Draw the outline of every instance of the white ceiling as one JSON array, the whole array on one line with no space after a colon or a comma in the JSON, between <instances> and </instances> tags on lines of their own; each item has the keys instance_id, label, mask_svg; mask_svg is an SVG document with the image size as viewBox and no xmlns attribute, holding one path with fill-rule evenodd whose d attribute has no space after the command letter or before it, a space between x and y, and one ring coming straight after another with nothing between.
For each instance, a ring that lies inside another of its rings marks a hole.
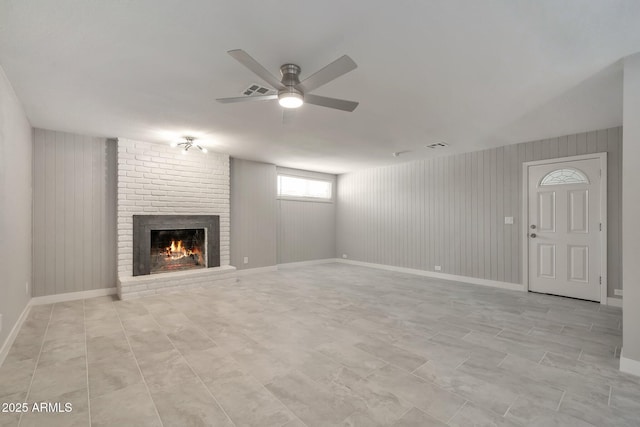
<instances>
[{"instance_id":1,"label":"white ceiling","mask_svg":"<svg viewBox=\"0 0 640 427\"><path fill-rule=\"evenodd\" d=\"M0 63L23 103L32 126L102 136L112 136L166 143L182 135L193 134L212 150L280 165L336 173L448 153L471 151L500 145L620 125L622 120L622 73L619 59L640 50L640 1L634 0L441 0L419 1L345 0L298 1L125 0L113 1L60 0L0 0ZM359 68L313 92L361 102L353 114L305 104L290 124L282 125L282 112L277 103L218 104L214 98L236 96L251 83L264 83L226 54L226 50L243 48L276 76L280 65L289 61L302 66L302 79L345 53L353 57ZM436 152L423 148L426 144L445 140L451 147ZM411 151L394 159L392 151Z\"/></svg>"}]
</instances>

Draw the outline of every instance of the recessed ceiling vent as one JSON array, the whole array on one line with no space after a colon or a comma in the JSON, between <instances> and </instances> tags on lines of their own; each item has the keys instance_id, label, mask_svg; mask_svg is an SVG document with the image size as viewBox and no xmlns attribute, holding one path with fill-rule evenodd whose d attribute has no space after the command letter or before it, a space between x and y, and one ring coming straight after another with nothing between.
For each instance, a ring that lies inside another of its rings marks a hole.
<instances>
[{"instance_id":1,"label":"recessed ceiling vent","mask_svg":"<svg viewBox=\"0 0 640 427\"><path fill-rule=\"evenodd\" d=\"M261 86L257 84L252 84L246 89L242 92L242 94L247 96L258 95L265 95L271 91L269 88Z\"/></svg>"},{"instance_id":2,"label":"recessed ceiling vent","mask_svg":"<svg viewBox=\"0 0 640 427\"><path fill-rule=\"evenodd\" d=\"M438 142L436 143L430 144L426 146L426 148L433 149L443 148L448 146L448 144L444 142Z\"/></svg>"}]
</instances>

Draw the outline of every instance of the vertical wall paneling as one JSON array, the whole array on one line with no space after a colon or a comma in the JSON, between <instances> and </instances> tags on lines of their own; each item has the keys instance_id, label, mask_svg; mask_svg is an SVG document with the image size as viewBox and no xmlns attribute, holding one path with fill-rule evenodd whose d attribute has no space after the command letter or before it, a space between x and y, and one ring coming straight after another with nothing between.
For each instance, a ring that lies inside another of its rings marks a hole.
<instances>
[{"instance_id":1,"label":"vertical wall paneling","mask_svg":"<svg viewBox=\"0 0 640 427\"><path fill-rule=\"evenodd\" d=\"M116 285L115 237L116 233L115 199L116 175L115 141L46 130L34 129L33 212L33 296L40 296L112 287Z\"/></svg>"},{"instance_id":2,"label":"vertical wall paneling","mask_svg":"<svg viewBox=\"0 0 640 427\"><path fill-rule=\"evenodd\" d=\"M608 270L609 296L613 296L613 290L621 286L621 195L622 133L620 127L512 145L471 153L433 158L342 175L338 176L337 252L355 260L433 271L438 264L444 273L521 284L522 242L522 162L608 151ZM514 216L514 225L504 225L505 216Z\"/></svg>"},{"instance_id":3,"label":"vertical wall paneling","mask_svg":"<svg viewBox=\"0 0 640 427\"><path fill-rule=\"evenodd\" d=\"M336 211L336 203L294 200L279 198L277 202L277 260L278 264L331 258L336 258ZM373 215L372 208L374 200L358 192L346 192L343 197L347 211L360 211L372 219ZM366 256L374 256L370 249L374 233L367 233L367 227L374 226L355 218L350 218L343 230L351 230L352 234L361 236L363 240L363 250ZM290 169L278 167L276 172L305 177L329 180L333 182L333 192L335 201L337 191L335 175ZM363 177L357 176L358 186L362 186L364 181Z\"/></svg>"},{"instance_id":4,"label":"vertical wall paneling","mask_svg":"<svg viewBox=\"0 0 640 427\"><path fill-rule=\"evenodd\" d=\"M231 264L238 269L256 268L276 265L277 218L276 203L276 165L233 158L231 162L230 190L231 216ZM248 263L244 265L244 257L248 257Z\"/></svg>"}]
</instances>

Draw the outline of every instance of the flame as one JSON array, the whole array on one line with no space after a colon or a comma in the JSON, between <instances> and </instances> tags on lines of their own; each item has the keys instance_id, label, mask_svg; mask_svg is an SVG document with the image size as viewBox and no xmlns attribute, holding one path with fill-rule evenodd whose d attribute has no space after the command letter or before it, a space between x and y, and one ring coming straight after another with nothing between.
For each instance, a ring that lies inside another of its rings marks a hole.
<instances>
[{"instance_id":1,"label":"flame","mask_svg":"<svg viewBox=\"0 0 640 427\"><path fill-rule=\"evenodd\" d=\"M170 246L170 251L173 253L182 253L187 256L186 252L187 252L185 248L183 248L182 241L180 240L176 243L173 239Z\"/></svg>"},{"instance_id":2,"label":"flame","mask_svg":"<svg viewBox=\"0 0 640 427\"><path fill-rule=\"evenodd\" d=\"M172 240L170 246L165 249L167 256L173 259L178 259L192 255L196 255L200 256L202 255L200 250L191 250L186 248L181 240L176 241Z\"/></svg>"}]
</instances>

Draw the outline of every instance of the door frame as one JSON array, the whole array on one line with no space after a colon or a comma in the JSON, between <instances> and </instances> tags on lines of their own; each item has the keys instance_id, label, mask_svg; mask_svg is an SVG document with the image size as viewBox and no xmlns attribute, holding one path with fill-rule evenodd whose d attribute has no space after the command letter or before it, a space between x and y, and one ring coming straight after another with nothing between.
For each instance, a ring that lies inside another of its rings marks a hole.
<instances>
[{"instance_id":1,"label":"door frame","mask_svg":"<svg viewBox=\"0 0 640 427\"><path fill-rule=\"evenodd\" d=\"M522 261L523 283L523 291L529 292L529 224L528 220L529 208L529 167L534 166L582 160L598 159L600 163L601 178L600 183L600 220L602 224L602 229L600 235L600 262L602 282L601 280L600 304L607 305L608 288L607 271L607 255L608 249L607 238L607 152L596 153L526 162L522 164L523 181L522 192L522 213L521 218L523 218L521 228L523 239L522 243L523 257Z\"/></svg>"}]
</instances>

